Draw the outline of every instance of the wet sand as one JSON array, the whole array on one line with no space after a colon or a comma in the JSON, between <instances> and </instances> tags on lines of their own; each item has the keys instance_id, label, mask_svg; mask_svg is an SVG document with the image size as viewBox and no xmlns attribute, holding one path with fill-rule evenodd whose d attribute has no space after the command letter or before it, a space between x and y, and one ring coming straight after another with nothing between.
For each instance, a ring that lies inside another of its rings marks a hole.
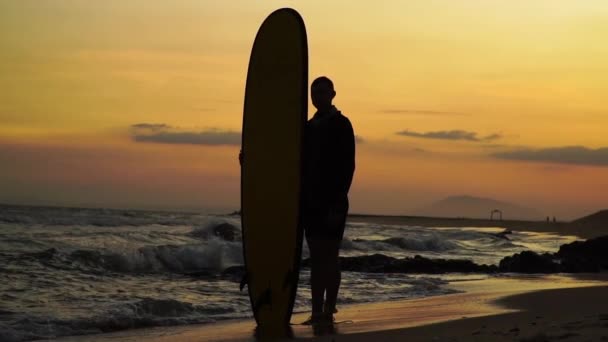
<instances>
[{"instance_id":1,"label":"wet sand","mask_svg":"<svg viewBox=\"0 0 608 342\"><path fill-rule=\"evenodd\" d=\"M293 325L295 340L336 341L577 341L589 340L596 341L608 340L608 274L593 274L574 277L560 275L540 276L501 276L484 279L452 282L448 287L465 292L426 298L344 306L336 316L338 323L333 332L321 331L325 335L317 336L310 326ZM62 338L57 341L95 341L99 342L120 341L149 341L153 342L178 341L254 341L253 332L255 324L251 319L177 327L161 327L87 336ZM310 313L297 313L291 319L296 324L305 320Z\"/></svg>"}]
</instances>

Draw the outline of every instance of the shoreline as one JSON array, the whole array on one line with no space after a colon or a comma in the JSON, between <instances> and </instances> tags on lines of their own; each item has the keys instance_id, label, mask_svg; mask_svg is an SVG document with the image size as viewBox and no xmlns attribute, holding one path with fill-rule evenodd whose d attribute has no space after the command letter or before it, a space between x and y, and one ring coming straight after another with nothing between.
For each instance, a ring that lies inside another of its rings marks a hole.
<instances>
[{"instance_id":1,"label":"shoreline","mask_svg":"<svg viewBox=\"0 0 608 342\"><path fill-rule=\"evenodd\" d=\"M352 324L347 323L337 324L335 334L315 337L310 326L293 325L295 340L336 341L363 341L372 340L393 341L410 340L429 341L433 340L442 341L446 338L467 341L474 337L480 341L499 338L510 340L514 336L540 335L547 326L538 322L537 316L544 317L544 323L556 322L566 324L575 319L596 318L608 313L608 273L573 275L532 275L524 276L506 275L480 280L469 280L450 283L448 287L462 292L451 294L386 302L345 305L340 307L335 319L340 322L353 320ZM236 319L214 323L179 326L135 329L101 334L64 337L52 341L64 342L85 341L101 342L116 341L126 342L145 340L151 342L180 341L188 342L201 341L254 341L253 332L255 325L253 319ZM293 314L292 324L304 321L310 313ZM572 311L560 309L560 305L566 308L574 305L578 310ZM608 320L604 331L608 337Z\"/></svg>"}]
</instances>

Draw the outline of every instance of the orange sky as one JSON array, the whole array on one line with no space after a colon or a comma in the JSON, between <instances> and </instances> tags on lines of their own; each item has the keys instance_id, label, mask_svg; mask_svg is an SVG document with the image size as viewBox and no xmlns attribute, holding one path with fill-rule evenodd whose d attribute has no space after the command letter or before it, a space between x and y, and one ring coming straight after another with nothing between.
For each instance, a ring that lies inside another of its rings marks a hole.
<instances>
[{"instance_id":1,"label":"orange sky","mask_svg":"<svg viewBox=\"0 0 608 342\"><path fill-rule=\"evenodd\" d=\"M463 194L494 198L536 208L544 214L569 218L606 207L608 200L608 105L605 98L608 75L608 4L603 1L536 0L526 1L270 1L95 1L26 1L0 2L0 202L143 208L233 210L239 207L239 169L236 159L247 65L253 38L263 19L274 9L290 5L301 12L308 28L310 55L310 78L324 74L334 80L338 94L335 103L351 120L361 141L358 145L357 170L351 194L352 212L406 214L444 196ZM164 132L173 143L142 138Z\"/></svg>"}]
</instances>

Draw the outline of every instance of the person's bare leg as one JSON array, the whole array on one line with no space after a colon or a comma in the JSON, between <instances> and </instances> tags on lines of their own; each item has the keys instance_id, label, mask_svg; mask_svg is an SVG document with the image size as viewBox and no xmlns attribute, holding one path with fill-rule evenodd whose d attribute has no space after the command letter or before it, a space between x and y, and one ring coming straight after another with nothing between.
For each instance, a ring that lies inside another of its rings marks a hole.
<instances>
[{"instance_id":1,"label":"person's bare leg","mask_svg":"<svg viewBox=\"0 0 608 342\"><path fill-rule=\"evenodd\" d=\"M325 246L327 259L325 259L326 273L325 277L326 297L324 312L326 314L333 314L335 309L341 280L341 274L339 264L339 254L340 240L329 240Z\"/></svg>"},{"instance_id":2,"label":"person's bare leg","mask_svg":"<svg viewBox=\"0 0 608 342\"><path fill-rule=\"evenodd\" d=\"M322 314L323 310L325 288L323 263L322 244L316 240L308 240L308 244L310 253L310 277L312 304L312 314L313 316Z\"/></svg>"}]
</instances>

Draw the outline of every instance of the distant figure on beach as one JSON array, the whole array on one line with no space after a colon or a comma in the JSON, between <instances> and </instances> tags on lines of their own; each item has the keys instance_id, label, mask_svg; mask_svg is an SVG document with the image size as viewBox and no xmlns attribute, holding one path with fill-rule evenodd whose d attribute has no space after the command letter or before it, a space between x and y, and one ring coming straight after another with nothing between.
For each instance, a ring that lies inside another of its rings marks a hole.
<instances>
[{"instance_id":1,"label":"distant figure on beach","mask_svg":"<svg viewBox=\"0 0 608 342\"><path fill-rule=\"evenodd\" d=\"M314 80L311 85L311 100L317 111L307 123L305 133L303 189L302 198L302 220L310 253L312 306L312 314L306 324L333 323L333 314L337 312L336 305L341 279L339 264L339 251L344 232L346 219L349 206L348 194L352 181L355 168L355 138L351 122L332 103L336 93L333 82L328 78L323 76Z\"/></svg>"}]
</instances>

